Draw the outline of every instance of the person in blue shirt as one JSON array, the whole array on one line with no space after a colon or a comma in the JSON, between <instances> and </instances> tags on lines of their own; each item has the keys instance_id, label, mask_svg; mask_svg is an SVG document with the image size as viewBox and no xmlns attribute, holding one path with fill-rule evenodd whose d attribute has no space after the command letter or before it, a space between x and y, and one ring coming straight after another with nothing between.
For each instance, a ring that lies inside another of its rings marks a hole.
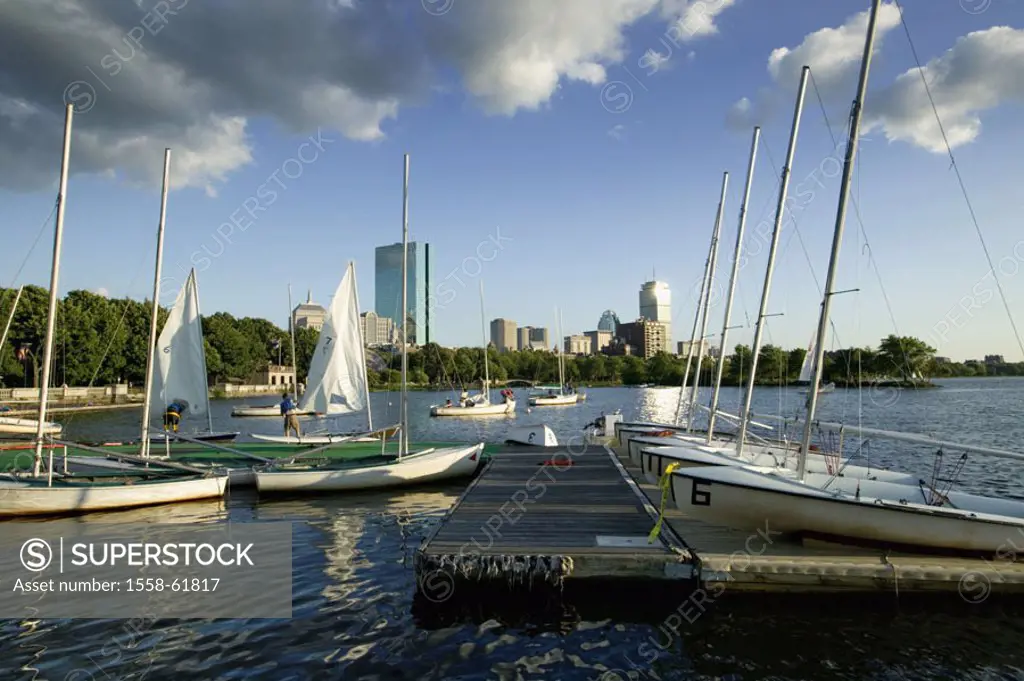
<instances>
[{"instance_id":1,"label":"person in blue shirt","mask_svg":"<svg viewBox=\"0 0 1024 681\"><path fill-rule=\"evenodd\" d=\"M173 400L167 407L165 411L163 425L165 431L171 430L178 432L181 417L187 409L188 405L184 400Z\"/></svg>"},{"instance_id":2,"label":"person in blue shirt","mask_svg":"<svg viewBox=\"0 0 1024 681\"><path fill-rule=\"evenodd\" d=\"M284 418L284 435L287 437L290 433L293 429L297 438L301 438L301 433L300 426L296 413L297 407L296 403L292 400L288 391L282 394L283 399L280 405L280 410L281 414Z\"/></svg>"}]
</instances>

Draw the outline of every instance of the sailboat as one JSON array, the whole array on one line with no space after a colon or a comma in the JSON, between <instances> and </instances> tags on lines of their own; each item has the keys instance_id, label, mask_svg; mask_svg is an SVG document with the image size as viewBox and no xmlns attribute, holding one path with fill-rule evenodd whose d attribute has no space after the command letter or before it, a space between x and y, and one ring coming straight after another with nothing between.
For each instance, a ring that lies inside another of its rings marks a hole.
<instances>
[{"instance_id":1,"label":"sailboat","mask_svg":"<svg viewBox=\"0 0 1024 681\"><path fill-rule=\"evenodd\" d=\"M207 379L207 369L198 294L196 273L193 268L181 289L165 323L156 345L156 359L157 369L151 389L153 406L151 417L161 419L167 404L177 402L186 405L185 415L207 416L207 431L189 433L191 439L202 441L232 441L238 436L238 432L214 432ZM174 436L164 433L152 433L150 437L151 442L162 442Z\"/></svg>"},{"instance_id":2,"label":"sailboat","mask_svg":"<svg viewBox=\"0 0 1024 681\"><path fill-rule=\"evenodd\" d=\"M408 315L403 312L408 309L408 197L409 157L407 153L404 157L403 201L402 330L401 348L402 356L399 446L395 460L367 464L358 462L347 464L332 463L295 468L270 466L255 471L257 486L260 493L275 492L334 492L395 487L472 476L482 462L484 443L453 447L429 448L416 452L410 450L408 435ZM346 401L360 400L350 380L338 385L348 384L349 393L343 396ZM354 274L351 286L354 291Z\"/></svg>"},{"instance_id":3,"label":"sailboat","mask_svg":"<svg viewBox=\"0 0 1024 681\"><path fill-rule=\"evenodd\" d=\"M78 478L55 474L53 462L53 448L49 446L49 458L45 478L42 474L44 432L58 296L59 271L67 190L67 181L73 113L73 105L67 105L61 173L58 198L47 322L42 370L41 389L33 471L30 478L16 472L0 475L0 517L17 517L31 515L47 515L119 509L211 498L223 497L228 481L228 475L190 470L188 474L167 467L139 470L134 476L120 471L114 480L90 477ZM158 231L157 266L155 278L154 312L149 345L155 341L155 323L170 163L170 149L165 149L164 173L160 220ZM144 437L141 445L144 453L148 448L148 403L144 412Z\"/></svg>"},{"instance_id":4,"label":"sailboat","mask_svg":"<svg viewBox=\"0 0 1024 681\"><path fill-rule=\"evenodd\" d=\"M484 332L483 338L484 370L484 378L481 394L465 399L462 404L456 405L449 404L445 405L431 405L430 410L430 415L435 417L452 416L465 416L472 417L513 414L516 407L514 397L506 398L505 402L497 404L492 404L490 398L489 359L488 360L489 351L486 334L484 306L483 301L483 284L481 280L480 285L481 307L481 321Z\"/></svg>"},{"instance_id":5,"label":"sailboat","mask_svg":"<svg viewBox=\"0 0 1024 681\"><path fill-rule=\"evenodd\" d=\"M321 329L309 371L309 384L298 405L298 412L313 412L329 416L338 416L366 411L368 428L364 431L341 433L317 433L300 436L279 436L260 434L250 434L255 439L277 443L322 445L342 441L376 441L394 435L397 425L374 434L366 369L365 350L361 329L354 263L350 262L335 293Z\"/></svg>"},{"instance_id":6,"label":"sailboat","mask_svg":"<svg viewBox=\"0 0 1024 681\"><path fill-rule=\"evenodd\" d=\"M559 386L538 386L531 391L528 397L529 406L561 406L574 405L587 399L585 394L567 390L565 381L564 348L556 346L558 356ZM557 336L561 340L561 317L556 308Z\"/></svg>"},{"instance_id":7,"label":"sailboat","mask_svg":"<svg viewBox=\"0 0 1024 681\"><path fill-rule=\"evenodd\" d=\"M859 480L832 480L823 485L806 468L812 427L885 438L947 448L1022 461L1023 453L939 441L925 436L832 424L822 424L814 418L822 372L823 343L829 320L829 314L863 107L880 0L873 0L856 98L853 105L831 256L818 324L814 368L803 424L804 428L796 479L786 479L774 472L731 466L691 467L668 470L675 505L690 517L751 532L768 524L776 531L835 539L843 542L881 544L885 546L991 554L1004 551L1009 536L1024 531L1024 502L954 492L938 488L938 476L931 482L921 479L915 485Z\"/></svg>"},{"instance_id":8,"label":"sailboat","mask_svg":"<svg viewBox=\"0 0 1024 681\"><path fill-rule=\"evenodd\" d=\"M0 434L13 434L30 435L39 432L39 424L37 420L22 418L0 416ZM5 342L24 288L22 285L18 290L9 315L3 334L0 338L0 352L2 352ZM56 435L62 433L63 427L60 423L50 422L43 426L43 435Z\"/></svg>"},{"instance_id":9,"label":"sailboat","mask_svg":"<svg viewBox=\"0 0 1024 681\"><path fill-rule=\"evenodd\" d=\"M717 408L723 368L720 362L708 413L710 417L707 433L698 435L690 430L696 401L691 401L686 433L666 429L659 432L647 432L642 428L627 430L626 446L630 459L641 468L646 478L656 484L668 468L711 466L741 466L790 478L797 476L801 444L785 440L758 438L759 444L746 444L747 426L752 424L748 416L736 419L741 423L736 436L723 436L714 432L717 417L726 415ZM804 67L800 83L784 178L780 186L779 201L752 353L752 365L749 370L743 413L749 415L751 396L754 390L764 322L778 236L783 222L790 169L792 164L809 69ZM855 466L840 461L838 456L822 456L819 450L809 447L807 451L815 453L806 460L807 469L813 476L827 476L820 481L829 482L832 477L856 480L873 480L911 484L917 481L916 476L871 466ZM742 243L745 216L753 175L753 166L760 130L755 126L743 205L741 212L721 338L720 355L725 352ZM715 245L717 241L725 192L724 182L704 282L713 278L715 262ZM702 294L698 315L704 319L698 335L696 317L693 338L704 337L710 302ZM807 380L811 381L816 353L809 351L803 367ZM816 347L813 337L810 348Z\"/></svg>"}]
</instances>

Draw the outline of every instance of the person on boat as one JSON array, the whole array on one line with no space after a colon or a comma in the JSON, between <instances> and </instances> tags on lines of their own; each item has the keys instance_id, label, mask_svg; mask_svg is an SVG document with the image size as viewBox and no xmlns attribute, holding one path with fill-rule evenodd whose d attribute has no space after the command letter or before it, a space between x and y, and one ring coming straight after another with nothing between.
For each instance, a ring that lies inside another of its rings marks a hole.
<instances>
[{"instance_id":1,"label":"person on boat","mask_svg":"<svg viewBox=\"0 0 1024 681\"><path fill-rule=\"evenodd\" d=\"M301 431L298 419L296 413L297 407L296 403L292 400L288 391L282 394L283 399L280 405L280 411L284 419L284 435L287 437L293 429L296 437L301 439Z\"/></svg>"},{"instance_id":2,"label":"person on boat","mask_svg":"<svg viewBox=\"0 0 1024 681\"><path fill-rule=\"evenodd\" d=\"M452 407L453 405L452 401L449 397L446 401L445 407Z\"/></svg>"},{"instance_id":3,"label":"person on boat","mask_svg":"<svg viewBox=\"0 0 1024 681\"><path fill-rule=\"evenodd\" d=\"M469 399L469 395L466 390L462 390L460 397L460 406L464 407L468 406Z\"/></svg>"},{"instance_id":4,"label":"person on boat","mask_svg":"<svg viewBox=\"0 0 1024 681\"><path fill-rule=\"evenodd\" d=\"M165 410L163 422L164 431L172 430L174 432L178 432L181 416L187 409L187 403L183 400L174 400L169 404Z\"/></svg>"}]
</instances>

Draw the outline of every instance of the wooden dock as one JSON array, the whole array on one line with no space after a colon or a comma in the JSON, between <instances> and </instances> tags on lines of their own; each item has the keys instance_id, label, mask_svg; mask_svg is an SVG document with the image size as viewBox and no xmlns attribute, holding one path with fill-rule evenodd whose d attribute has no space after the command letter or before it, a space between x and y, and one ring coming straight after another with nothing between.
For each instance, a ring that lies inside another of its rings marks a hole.
<instances>
[{"instance_id":1,"label":"wooden dock","mask_svg":"<svg viewBox=\"0 0 1024 681\"><path fill-rule=\"evenodd\" d=\"M661 490L645 481L641 472L610 446L511 449L496 453L415 555L419 595L437 603L461 587L504 584L511 589L531 589L544 585L558 588L576 582L613 580L621 584L667 585L688 592L831 592L908 594L943 591L966 603L983 603L993 593L1024 593L1024 563L897 553L784 537L768 526L753 533L734 531L693 520L667 503L660 533L652 542L648 539L659 518Z\"/></svg>"}]
</instances>

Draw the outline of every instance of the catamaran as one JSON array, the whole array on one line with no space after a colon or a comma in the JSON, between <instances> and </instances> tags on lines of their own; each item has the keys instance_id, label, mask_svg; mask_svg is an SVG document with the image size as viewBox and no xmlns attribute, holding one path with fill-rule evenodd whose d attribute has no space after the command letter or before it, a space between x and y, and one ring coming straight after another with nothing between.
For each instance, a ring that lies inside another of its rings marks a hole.
<instances>
[{"instance_id":1,"label":"catamaran","mask_svg":"<svg viewBox=\"0 0 1024 681\"><path fill-rule=\"evenodd\" d=\"M514 397L509 390L505 395L504 402L496 404L492 403L490 397L489 361L488 357L489 353L486 334L484 305L483 300L483 284L481 280L480 285L481 309L481 321L484 332L483 340L484 378L481 391L478 395L467 397L459 404L434 405L430 406L430 415L434 417L455 416L462 416L473 417L514 414L516 406Z\"/></svg>"},{"instance_id":2,"label":"catamaran","mask_svg":"<svg viewBox=\"0 0 1024 681\"><path fill-rule=\"evenodd\" d=\"M188 434L193 440L219 442L235 440L239 432L214 432L210 404L206 360L198 295L196 273L193 268L183 285L169 314L156 345L156 371L151 389L153 396L151 418L162 419L166 405L176 402L186 405L186 415L207 416L207 430ZM170 436L166 433L153 433L149 436L152 442L163 442Z\"/></svg>"},{"instance_id":3,"label":"catamaran","mask_svg":"<svg viewBox=\"0 0 1024 681\"><path fill-rule=\"evenodd\" d=\"M226 474L191 470L187 475L167 467L136 471L134 477L120 471L115 481L97 477L78 478L55 473L51 446L46 475L42 475L44 433L58 297L59 271L66 199L73 107L67 106L50 286L49 302L43 359L38 423L33 470L29 478L17 470L0 476L0 517L17 517L29 515L47 515L130 508L141 506L223 497L229 479ZM165 149L164 173L158 236L157 261L150 346L154 345L167 194L169 182L170 149ZM144 436L141 445L144 452L148 449L148 403L143 412ZM147 403L152 371L152 354L147 372Z\"/></svg>"},{"instance_id":4,"label":"catamaran","mask_svg":"<svg viewBox=\"0 0 1024 681\"><path fill-rule=\"evenodd\" d=\"M955 480L940 480L937 471L930 482L921 478L914 485L878 481L831 479L823 482L808 471L807 462L812 428L924 444L943 450L963 450L962 463L968 451L1017 460L1024 459L1023 453L941 441L926 436L816 421L817 391L822 375L823 345L829 321L829 313L856 151L880 0L872 1L856 99L853 104L832 248L816 338L814 370L807 402L796 478L786 479L775 470L767 471L738 466L684 467L666 469L676 506L690 517L751 532L768 524L777 531L835 539L847 542L991 554L1004 550L1009 536L1024 531L1024 502L950 491Z\"/></svg>"},{"instance_id":5,"label":"catamaran","mask_svg":"<svg viewBox=\"0 0 1024 681\"><path fill-rule=\"evenodd\" d=\"M366 430L341 433L314 433L300 436L284 435L250 434L255 439L275 443L319 445L345 441L375 441L392 436L397 430L397 425L374 433L366 369L365 348L361 329L354 263L350 262L332 300L314 351L309 372L309 384L298 405L298 412L315 412L329 417L355 413L365 410L367 421Z\"/></svg>"},{"instance_id":6,"label":"catamaran","mask_svg":"<svg viewBox=\"0 0 1024 681\"><path fill-rule=\"evenodd\" d=\"M408 316L403 314L401 346L402 356L400 418L398 452L394 460L379 462L298 466L294 465L272 465L254 470L259 493L278 492L330 492L385 488L445 480L473 475L480 465L484 442L465 446L426 449L416 452L410 451L408 436ZM360 405L369 399L352 378L352 371L345 375L339 366L336 377L325 382L318 394L318 405ZM354 266L350 265L350 282L345 289L345 278L332 304L332 318L337 305L340 315L331 322L335 333L341 328L333 324L341 319L342 309L354 318L355 331L348 330L348 347L362 346L358 323L358 306L345 302L345 290L355 291ZM403 203L403 250L401 310L408 310L408 197L409 157L407 153L404 158ZM365 362L360 360L359 365L365 368Z\"/></svg>"}]
</instances>

